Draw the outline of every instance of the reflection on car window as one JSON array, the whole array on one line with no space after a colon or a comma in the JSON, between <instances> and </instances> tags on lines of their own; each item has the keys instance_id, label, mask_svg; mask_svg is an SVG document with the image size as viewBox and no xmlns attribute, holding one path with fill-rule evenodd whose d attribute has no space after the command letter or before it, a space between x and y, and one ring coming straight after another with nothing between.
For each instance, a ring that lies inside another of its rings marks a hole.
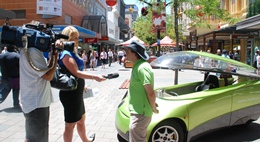
<instances>
[{"instance_id":1,"label":"reflection on car window","mask_svg":"<svg viewBox=\"0 0 260 142\"><path fill-rule=\"evenodd\" d=\"M213 54L204 52L190 51L178 51L180 52L175 52L161 56L152 62L151 65L154 67L158 67L172 69L186 69L201 70L215 72L219 72L242 75L247 76L260 77L256 75L256 70L252 67L243 63L230 59Z\"/></svg>"}]
</instances>

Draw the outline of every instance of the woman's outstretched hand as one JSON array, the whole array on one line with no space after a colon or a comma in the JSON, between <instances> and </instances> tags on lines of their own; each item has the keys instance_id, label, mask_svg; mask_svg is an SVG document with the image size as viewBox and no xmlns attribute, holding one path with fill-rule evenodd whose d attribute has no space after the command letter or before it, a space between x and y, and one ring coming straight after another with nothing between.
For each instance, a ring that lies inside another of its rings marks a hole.
<instances>
[{"instance_id":1,"label":"woman's outstretched hand","mask_svg":"<svg viewBox=\"0 0 260 142\"><path fill-rule=\"evenodd\" d=\"M101 75L96 75L98 76L93 76L93 79L99 82L105 81L107 79L103 77L105 76Z\"/></svg>"}]
</instances>

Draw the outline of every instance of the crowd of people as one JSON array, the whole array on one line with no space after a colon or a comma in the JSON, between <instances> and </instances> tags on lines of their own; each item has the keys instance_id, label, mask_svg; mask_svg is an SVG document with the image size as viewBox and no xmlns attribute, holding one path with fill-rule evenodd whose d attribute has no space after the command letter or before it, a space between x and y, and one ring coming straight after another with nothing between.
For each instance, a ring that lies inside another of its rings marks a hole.
<instances>
[{"instance_id":1,"label":"crowd of people","mask_svg":"<svg viewBox=\"0 0 260 142\"><path fill-rule=\"evenodd\" d=\"M100 53L96 50L92 49L94 48L89 48L88 52L87 53L86 49L80 50L78 51L78 55L81 57L84 62L84 69L85 71L90 70L95 70L96 67L100 64L102 69L105 69L107 64L110 67L113 62L116 62L120 64L120 65L125 61L126 53L123 48L121 48L117 50L113 50L112 48L108 48L108 52L104 47Z\"/></svg>"}]
</instances>

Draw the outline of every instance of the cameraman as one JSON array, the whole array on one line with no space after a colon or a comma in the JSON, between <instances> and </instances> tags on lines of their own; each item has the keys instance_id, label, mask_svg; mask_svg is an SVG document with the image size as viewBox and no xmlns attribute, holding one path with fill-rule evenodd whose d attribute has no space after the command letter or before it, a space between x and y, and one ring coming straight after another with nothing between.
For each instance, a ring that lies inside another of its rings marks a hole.
<instances>
[{"instance_id":1,"label":"cameraman","mask_svg":"<svg viewBox=\"0 0 260 142\"><path fill-rule=\"evenodd\" d=\"M24 83L20 84L21 95L20 93L21 98L21 102L22 108L25 118L25 126L26 134L25 141L34 142L48 142L49 140L48 136L49 130L48 124L49 122L49 107L53 99L51 89L50 81L52 80L54 73L56 69L58 53L54 49L52 52L50 62L50 68L47 67L46 61L43 55L43 52L34 47L30 47L26 52L26 48L21 48L20 57L20 81ZM62 47L62 42L58 39L55 44L57 46ZM37 68L41 70L39 71L35 70L29 63L30 62ZM37 25L37 21L36 23L29 23Z\"/></svg>"}]
</instances>

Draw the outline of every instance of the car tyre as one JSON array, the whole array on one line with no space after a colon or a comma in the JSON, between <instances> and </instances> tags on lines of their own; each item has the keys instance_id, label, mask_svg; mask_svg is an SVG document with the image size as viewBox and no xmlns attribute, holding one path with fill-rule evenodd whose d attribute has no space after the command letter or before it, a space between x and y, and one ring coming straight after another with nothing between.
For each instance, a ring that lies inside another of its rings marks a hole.
<instances>
[{"instance_id":1,"label":"car tyre","mask_svg":"<svg viewBox=\"0 0 260 142\"><path fill-rule=\"evenodd\" d=\"M183 128L181 126L177 121L173 120L167 120L169 121L164 121L158 124L153 130L150 136L149 141L150 142L162 142L160 141L169 142L173 142L171 141L179 142L183 142L185 141L185 137Z\"/></svg>"},{"instance_id":2,"label":"car tyre","mask_svg":"<svg viewBox=\"0 0 260 142\"><path fill-rule=\"evenodd\" d=\"M119 142L129 142L123 138L118 134L117 133L117 138Z\"/></svg>"}]
</instances>

